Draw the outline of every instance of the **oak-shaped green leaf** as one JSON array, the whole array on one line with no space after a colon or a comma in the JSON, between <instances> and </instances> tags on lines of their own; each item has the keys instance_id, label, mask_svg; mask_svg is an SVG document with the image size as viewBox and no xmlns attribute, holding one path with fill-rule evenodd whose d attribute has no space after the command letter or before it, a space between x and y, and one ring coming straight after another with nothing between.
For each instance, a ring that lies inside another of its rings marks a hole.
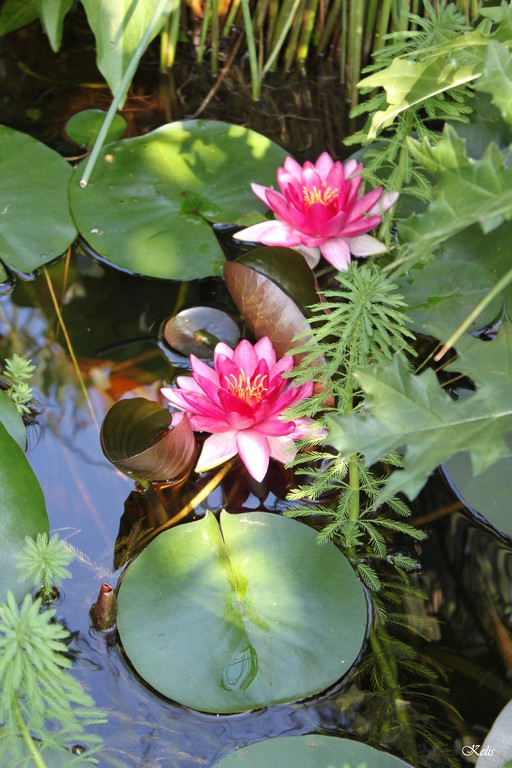
<instances>
[{"instance_id":1,"label":"oak-shaped green leaf","mask_svg":"<svg viewBox=\"0 0 512 768\"><path fill-rule=\"evenodd\" d=\"M222 511L219 523L210 511L201 521L179 526L161 534L127 567L118 592L118 628L125 652L140 676L161 694L184 705L203 711L233 713L299 699L322 691L345 675L358 657L366 635L367 610L364 592L345 556L331 543L318 547L315 531L302 523L270 513L228 514Z\"/></svg>"},{"instance_id":2,"label":"oak-shaped green leaf","mask_svg":"<svg viewBox=\"0 0 512 768\"><path fill-rule=\"evenodd\" d=\"M251 181L270 185L275 179L276 168L286 159L284 151L264 136L242 127L215 121L190 120L166 125L146 135L107 145L85 189L80 187L81 167L77 169L71 188L71 206L81 234L101 257L121 269L153 277L182 280L222 273L224 257L212 224L253 223L264 218L265 209L251 191Z\"/></svg>"},{"instance_id":3,"label":"oak-shaped green leaf","mask_svg":"<svg viewBox=\"0 0 512 768\"><path fill-rule=\"evenodd\" d=\"M26 2L20 3L19 0L5 0L0 10L0 35L4 35L16 30L34 21L38 16L37 0L26 0Z\"/></svg>"},{"instance_id":4,"label":"oak-shaped green leaf","mask_svg":"<svg viewBox=\"0 0 512 768\"><path fill-rule=\"evenodd\" d=\"M428 256L442 243L472 225L478 224L486 234L491 232L512 216L512 168L506 162L506 155L499 150L496 145L491 144L480 159L471 161L461 155L456 134L451 126L445 126L443 137L435 152L436 157L440 157L444 144L447 154L451 153L451 164L440 171L437 183L433 190L433 200L424 212L411 216L400 224L400 236L409 243L411 257L418 259ZM418 148L418 157L429 149L426 141L424 147ZM434 157L434 149L429 154Z\"/></svg>"},{"instance_id":5,"label":"oak-shaped green leaf","mask_svg":"<svg viewBox=\"0 0 512 768\"><path fill-rule=\"evenodd\" d=\"M474 364L470 364L467 357L459 359L452 367L470 376L477 386L476 392L461 401L453 401L440 387L434 372L430 369L418 376L413 375L400 357L396 357L390 365L384 368L370 366L358 372L357 377L368 398L368 403L363 410L347 418L329 417L329 443L346 455L358 452L363 453L370 465L392 450L405 448L404 469L396 471L391 475L384 492L386 498L402 490L410 499L415 497L433 470L444 461L459 451L468 450L471 455L472 472L476 475L510 454L505 438L512 429L512 327L504 325L495 342L487 343L474 339Z\"/></svg>"},{"instance_id":6,"label":"oak-shaped green leaf","mask_svg":"<svg viewBox=\"0 0 512 768\"><path fill-rule=\"evenodd\" d=\"M176 481L186 475L191 469L196 457L196 441L186 414L174 428L170 428L171 420L170 412L155 402L142 398L130 398L116 402L108 412L102 424L100 438L104 454L119 470L139 480L160 481Z\"/></svg>"},{"instance_id":7,"label":"oak-shaped green leaf","mask_svg":"<svg viewBox=\"0 0 512 768\"><path fill-rule=\"evenodd\" d=\"M409 764L391 755L354 740L313 734L298 736L286 736L264 740L238 750L216 764L214 768L265 768L269 767L290 768L332 768L339 766L345 768L403 768Z\"/></svg>"},{"instance_id":8,"label":"oak-shaped green leaf","mask_svg":"<svg viewBox=\"0 0 512 768\"><path fill-rule=\"evenodd\" d=\"M24 548L26 536L36 537L37 533L49 533L49 523L46 511L44 496L38 481L23 451L4 426L0 423L0 454L2 458L0 465L0 602L4 600L9 588L19 601L28 590L26 585L21 585L18 581L18 572L16 568L16 554Z\"/></svg>"},{"instance_id":9,"label":"oak-shaped green leaf","mask_svg":"<svg viewBox=\"0 0 512 768\"><path fill-rule=\"evenodd\" d=\"M489 39L479 31L474 31L455 38L447 42L425 49L423 60L413 60L405 57L395 58L390 66L366 77L358 83L359 88L368 90L381 87L385 90L388 106L386 110L377 111L373 117L369 134L370 138L375 137L382 128L391 124L397 115L414 105L420 104L432 96L457 87L476 79L482 71L484 56Z\"/></svg>"},{"instance_id":10,"label":"oak-shaped green leaf","mask_svg":"<svg viewBox=\"0 0 512 768\"><path fill-rule=\"evenodd\" d=\"M68 190L71 168L61 156L30 136L0 125L0 261L18 271L29 274L62 254L75 238L77 233L69 211Z\"/></svg>"},{"instance_id":11,"label":"oak-shaped green leaf","mask_svg":"<svg viewBox=\"0 0 512 768\"><path fill-rule=\"evenodd\" d=\"M508 124L512 124L512 55L508 46L492 39L488 45L482 74L475 85L476 90L491 94L493 103L497 106L501 113L503 118Z\"/></svg>"}]
</instances>

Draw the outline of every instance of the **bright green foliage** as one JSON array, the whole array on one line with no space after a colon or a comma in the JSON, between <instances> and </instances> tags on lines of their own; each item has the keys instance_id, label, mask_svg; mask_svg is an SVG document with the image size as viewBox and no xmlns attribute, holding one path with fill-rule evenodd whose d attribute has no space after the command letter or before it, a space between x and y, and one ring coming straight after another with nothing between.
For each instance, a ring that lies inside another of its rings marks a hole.
<instances>
[{"instance_id":1,"label":"bright green foliage","mask_svg":"<svg viewBox=\"0 0 512 768\"><path fill-rule=\"evenodd\" d=\"M344 456L359 450L371 465L387 452L405 446L404 469L391 475L380 500L401 491L411 498L415 497L433 470L446 459L458 451L467 450L471 452L473 472L478 473L510 453L504 438L512 428L512 406L510 396L512 389L512 327L507 323L502 326L496 341L487 343L474 339L464 340L461 346L461 356L452 367L471 376L477 387L476 392L461 401L454 401L441 389L432 369L415 377L399 356L387 367L370 366L355 375L368 400L359 412L342 419L336 416L329 417L329 440Z\"/></svg>"},{"instance_id":2,"label":"bright green foliage","mask_svg":"<svg viewBox=\"0 0 512 768\"><path fill-rule=\"evenodd\" d=\"M424 213L410 217L401 224L401 237L407 241L411 258L418 259L430 255L440 244L473 224L478 223L486 234L491 232L512 216L512 168L506 164L506 155L492 143L480 160L470 160L463 152L462 143L452 128L446 126L440 143L434 148L427 143L419 144L412 139L409 143L412 153L432 171L437 165L438 181L434 188L433 199Z\"/></svg>"},{"instance_id":3,"label":"bright green foliage","mask_svg":"<svg viewBox=\"0 0 512 768\"><path fill-rule=\"evenodd\" d=\"M10 765L17 765L15 758L20 760L34 751L43 755L47 749L85 738L89 744L98 746L100 739L85 734L85 726L105 722L104 714L95 708L93 700L67 671L73 665L67 654L68 631L54 620L55 610L41 611L41 600L34 601L28 594L19 609L12 593L8 592L6 602L0 606L0 753L11 755ZM90 758L91 751L84 753L84 758Z\"/></svg>"},{"instance_id":4,"label":"bright green foliage","mask_svg":"<svg viewBox=\"0 0 512 768\"><path fill-rule=\"evenodd\" d=\"M31 362L16 354L11 358L5 360L4 376L11 382L11 386L6 390L6 394L10 397L20 414L23 415L30 413L30 409L28 405L33 398L33 392L31 387L28 382L31 378L36 368Z\"/></svg>"},{"instance_id":5,"label":"bright green foliage","mask_svg":"<svg viewBox=\"0 0 512 768\"><path fill-rule=\"evenodd\" d=\"M64 567L73 561L73 555L59 539L56 533L49 540L46 532L37 534L35 539L27 536L25 540L25 547L17 556L16 568L20 571L19 582L31 581L34 588L40 591L42 600L48 600L55 596L56 588L61 584L63 579L71 577L71 573Z\"/></svg>"},{"instance_id":6,"label":"bright green foliage","mask_svg":"<svg viewBox=\"0 0 512 768\"><path fill-rule=\"evenodd\" d=\"M313 379L317 385L317 393L294 409L292 413L319 418L331 410L337 414L326 419L344 419L360 406L360 388L355 375L360 366L372 363L382 366L390 361L398 350L410 349L408 342L412 335L407 329L401 296L375 265L353 265L346 271L335 276L340 288L324 292L326 300L312 307L313 316L309 321L314 334L293 352L302 354L301 364L293 371L293 378L300 382ZM306 476L306 481L293 491L290 498L299 502L289 513L295 517L314 514L324 516L326 523L319 537L321 541L333 536L338 537L345 548L353 554L357 550L366 553L366 558L358 558L355 562L360 578L372 589L380 589L380 580L371 560L384 558L387 554L386 533L393 531L421 539L423 534L402 520L410 513L407 508L398 498L389 498L387 511L377 508L384 477L370 469L359 456L360 451L357 445L341 455L333 455L327 446L318 447L318 442L295 459L296 474ZM396 453L385 450L377 457L391 466L400 466L400 460ZM413 566L412 560L405 558L396 567L407 570ZM299 503L305 499L316 502L314 506ZM318 366L319 351L326 360Z\"/></svg>"},{"instance_id":7,"label":"bright green foliage","mask_svg":"<svg viewBox=\"0 0 512 768\"><path fill-rule=\"evenodd\" d=\"M41 22L43 28L48 37L52 50L56 53L60 48L63 31L63 24L65 17L73 4L73 0L36 0L36 5Z\"/></svg>"},{"instance_id":8,"label":"bright green foliage","mask_svg":"<svg viewBox=\"0 0 512 768\"><path fill-rule=\"evenodd\" d=\"M508 46L497 41L491 40L487 48L483 73L475 85L476 90L491 94L493 103L497 106L501 113L503 118L508 124L512 124L512 55Z\"/></svg>"}]
</instances>

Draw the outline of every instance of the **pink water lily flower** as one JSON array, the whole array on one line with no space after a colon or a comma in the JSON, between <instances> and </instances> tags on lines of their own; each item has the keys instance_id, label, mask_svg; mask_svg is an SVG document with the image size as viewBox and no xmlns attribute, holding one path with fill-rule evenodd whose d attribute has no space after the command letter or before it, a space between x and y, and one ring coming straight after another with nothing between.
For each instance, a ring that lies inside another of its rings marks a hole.
<instances>
[{"instance_id":1,"label":"pink water lily flower","mask_svg":"<svg viewBox=\"0 0 512 768\"><path fill-rule=\"evenodd\" d=\"M193 430L213 433L205 441L196 469L199 473L217 466L238 453L250 474L259 482L265 477L270 457L286 464L296 453L295 440L306 434L312 420L304 418L285 420L282 412L312 394L313 384L307 383L296 387L282 374L293 367L293 357L285 355L277 362L275 351L269 337L264 337L253 345L247 340L242 340L234 350L222 342L215 346L213 369L191 354L192 376L179 376L177 380L178 388L163 388L162 393L174 406L188 413Z\"/></svg>"},{"instance_id":2,"label":"pink water lily flower","mask_svg":"<svg viewBox=\"0 0 512 768\"><path fill-rule=\"evenodd\" d=\"M284 165L277 170L277 179L281 192L259 184L251 184L255 195L273 211L276 219L256 224L237 233L235 238L271 246L284 246L294 248L302 252L311 267L316 266L321 255L339 271L346 270L351 261L351 256L365 256L383 254L386 250L386 245L367 233L382 223L382 214L395 203L399 193L384 192L380 187L360 196L362 164L352 159L343 164L324 152L313 165L309 160L302 166L291 157L286 158Z\"/></svg>"}]
</instances>

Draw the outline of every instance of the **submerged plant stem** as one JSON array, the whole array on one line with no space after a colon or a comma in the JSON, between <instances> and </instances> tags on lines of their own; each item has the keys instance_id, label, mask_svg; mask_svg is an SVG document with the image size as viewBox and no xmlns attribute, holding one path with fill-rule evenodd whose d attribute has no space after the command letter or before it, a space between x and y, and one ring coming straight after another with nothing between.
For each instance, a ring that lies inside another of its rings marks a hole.
<instances>
[{"instance_id":1,"label":"submerged plant stem","mask_svg":"<svg viewBox=\"0 0 512 768\"><path fill-rule=\"evenodd\" d=\"M93 422L99 432L99 425L82 375L73 348L70 338L59 307L51 279L46 267L42 267L44 272L49 291L60 326L62 330L71 359L77 375L82 392L92 417Z\"/></svg>"},{"instance_id":2,"label":"submerged plant stem","mask_svg":"<svg viewBox=\"0 0 512 768\"><path fill-rule=\"evenodd\" d=\"M16 703L14 704L16 721L21 735L34 764L39 768L47 768L46 764L41 754L37 748L21 713L19 706Z\"/></svg>"}]
</instances>

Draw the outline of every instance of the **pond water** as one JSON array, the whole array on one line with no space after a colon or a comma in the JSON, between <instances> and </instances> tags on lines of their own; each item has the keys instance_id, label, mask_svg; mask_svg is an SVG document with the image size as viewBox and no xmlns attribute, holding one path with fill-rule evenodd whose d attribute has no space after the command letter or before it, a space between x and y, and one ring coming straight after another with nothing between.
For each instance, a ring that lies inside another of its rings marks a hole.
<instances>
[{"instance_id":1,"label":"pond water","mask_svg":"<svg viewBox=\"0 0 512 768\"><path fill-rule=\"evenodd\" d=\"M44 491L51 527L74 548L73 578L64 583L57 614L71 632L75 674L108 713L108 723L100 729L107 746L99 761L102 768L113 766L176 767L211 766L234 749L271 736L317 732L353 736L387 747L390 735L373 728L371 686L365 676L350 675L343 684L314 699L238 715L218 716L202 714L166 701L143 684L124 657L115 635L92 630L89 612L103 581L116 585L125 539L136 519L155 511L142 509L132 481L115 470L101 452L98 427L109 407L124 395L158 398L158 392L187 362L162 351L157 340L162 321L184 307L199 304L229 307L229 298L220 278L180 284L148 280L117 272L93 260L80 247L31 281L16 280L13 291L0 299L0 353L2 359L15 353L29 357L37 366L35 382L39 413L29 433L29 459ZM512 688L504 673L510 641L499 627L508 631L510 618L509 580L511 551L505 542L467 515L445 481L436 476L414 504L415 524L424 525L431 535L412 551L422 564L414 579L427 595L423 604L405 606L412 616L418 610L431 619L428 638L413 641L421 652L438 663L447 694L435 689L431 702L410 691L410 704L420 718L432 715L434 732L444 743L444 752L462 761L461 744L480 744L499 711L512 697ZM339 155L346 126L341 88L334 74L307 80L296 75L265 88L261 104L253 105L236 69L203 112L202 117L240 122L271 137L299 157L314 157L324 149ZM47 73L23 74L21 95L13 94L11 74L21 45L30 33L35 60L41 42L35 29L4 44L5 123L38 136L69 155L73 151L62 132L63 118L86 106L102 106L106 95L77 83L88 76L89 59L67 73L68 90L63 88L49 56ZM211 84L184 61L158 91L154 84L154 54L146 58L127 108L132 134L141 133L167 121L195 115ZM291 477L275 468L268 489L250 487L238 466L198 509L197 516L207 508L215 510L280 509ZM85 399L54 306L52 292L60 309L90 402ZM418 760L421 765L445 765L440 751L424 748ZM168 506L176 513L184 497L171 497ZM492 573L483 570L481 552L492 565ZM482 590L482 581L494 584L493 590Z\"/></svg>"}]
</instances>

